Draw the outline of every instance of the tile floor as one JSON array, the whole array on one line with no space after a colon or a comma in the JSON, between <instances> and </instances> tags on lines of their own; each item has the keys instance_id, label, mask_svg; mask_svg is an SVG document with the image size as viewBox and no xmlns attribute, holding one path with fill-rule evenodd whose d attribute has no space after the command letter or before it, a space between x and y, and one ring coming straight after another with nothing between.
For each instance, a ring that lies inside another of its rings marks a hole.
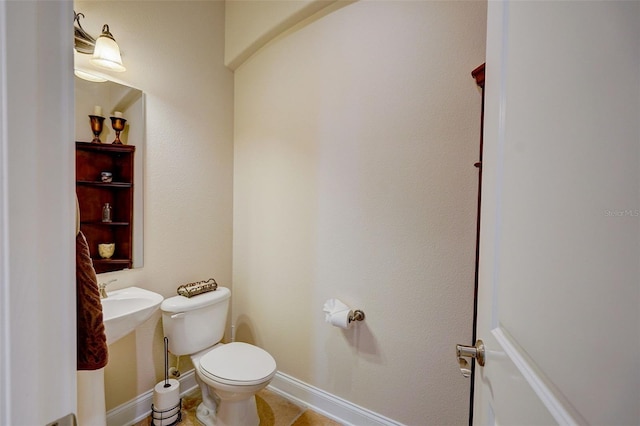
<instances>
[{"instance_id":1,"label":"tile floor","mask_svg":"<svg viewBox=\"0 0 640 426\"><path fill-rule=\"evenodd\" d=\"M300 406L267 389L264 389L256 394L256 402L260 419L260 426L339 426L340 424L315 412ZM200 391L197 389L183 397L182 420L179 424L181 426L201 426L195 415L197 406L200 402ZM151 419L148 418L134 425L135 426L151 426Z\"/></svg>"}]
</instances>

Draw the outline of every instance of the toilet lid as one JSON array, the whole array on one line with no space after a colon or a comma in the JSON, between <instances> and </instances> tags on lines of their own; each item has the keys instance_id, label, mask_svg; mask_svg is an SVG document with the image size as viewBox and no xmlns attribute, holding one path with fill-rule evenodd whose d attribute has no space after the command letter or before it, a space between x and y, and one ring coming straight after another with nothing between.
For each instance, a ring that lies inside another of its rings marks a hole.
<instances>
[{"instance_id":1,"label":"toilet lid","mask_svg":"<svg viewBox=\"0 0 640 426\"><path fill-rule=\"evenodd\" d=\"M276 371L276 363L273 357L269 353L258 347L246 343L238 342L234 342L228 344L222 345L211 350L200 359L199 366L200 372L211 379L227 384L250 385L261 383L266 379L270 379Z\"/></svg>"}]
</instances>

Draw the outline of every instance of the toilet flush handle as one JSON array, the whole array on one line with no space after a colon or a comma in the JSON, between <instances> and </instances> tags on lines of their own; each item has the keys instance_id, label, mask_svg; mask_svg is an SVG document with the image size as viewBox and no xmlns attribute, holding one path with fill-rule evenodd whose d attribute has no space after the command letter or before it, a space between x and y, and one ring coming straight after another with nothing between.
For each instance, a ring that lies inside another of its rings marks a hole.
<instances>
[{"instance_id":1,"label":"toilet flush handle","mask_svg":"<svg viewBox=\"0 0 640 426\"><path fill-rule=\"evenodd\" d=\"M185 316L185 313L183 312L178 312L180 313L176 313L171 315L171 319L174 319L181 318Z\"/></svg>"}]
</instances>

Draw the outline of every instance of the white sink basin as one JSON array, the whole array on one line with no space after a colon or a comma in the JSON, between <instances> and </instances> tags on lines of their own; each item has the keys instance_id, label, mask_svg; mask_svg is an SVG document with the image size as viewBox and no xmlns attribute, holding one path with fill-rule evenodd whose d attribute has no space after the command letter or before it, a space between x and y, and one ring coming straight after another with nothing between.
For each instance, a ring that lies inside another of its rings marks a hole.
<instances>
[{"instance_id":1,"label":"white sink basin","mask_svg":"<svg viewBox=\"0 0 640 426\"><path fill-rule=\"evenodd\" d=\"M151 291L136 287L130 287L122 289L107 292L108 298L101 299L103 311L103 318L107 340L107 344L110 345L131 332L145 321L150 318L153 313L158 310L163 298L161 295Z\"/></svg>"}]
</instances>

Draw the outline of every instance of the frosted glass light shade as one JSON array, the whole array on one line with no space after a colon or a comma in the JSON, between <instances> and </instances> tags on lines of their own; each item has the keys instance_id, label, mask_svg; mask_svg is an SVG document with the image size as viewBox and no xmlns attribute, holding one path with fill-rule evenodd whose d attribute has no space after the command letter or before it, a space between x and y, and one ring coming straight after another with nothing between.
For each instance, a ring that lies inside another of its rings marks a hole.
<instances>
[{"instance_id":1,"label":"frosted glass light shade","mask_svg":"<svg viewBox=\"0 0 640 426\"><path fill-rule=\"evenodd\" d=\"M74 73L76 76L88 81L95 82L105 82L108 80L106 79L101 77L79 69L74 69Z\"/></svg>"},{"instance_id":2,"label":"frosted glass light shade","mask_svg":"<svg viewBox=\"0 0 640 426\"><path fill-rule=\"evenodd\" d=\"M90 62L96 66L109 70L118 72L122 72L126 70L122 63L122 61L119 47L109 32L108 26L104 25L102 34L96 41L93 56Z\"/></svg>"}]
</instances>

